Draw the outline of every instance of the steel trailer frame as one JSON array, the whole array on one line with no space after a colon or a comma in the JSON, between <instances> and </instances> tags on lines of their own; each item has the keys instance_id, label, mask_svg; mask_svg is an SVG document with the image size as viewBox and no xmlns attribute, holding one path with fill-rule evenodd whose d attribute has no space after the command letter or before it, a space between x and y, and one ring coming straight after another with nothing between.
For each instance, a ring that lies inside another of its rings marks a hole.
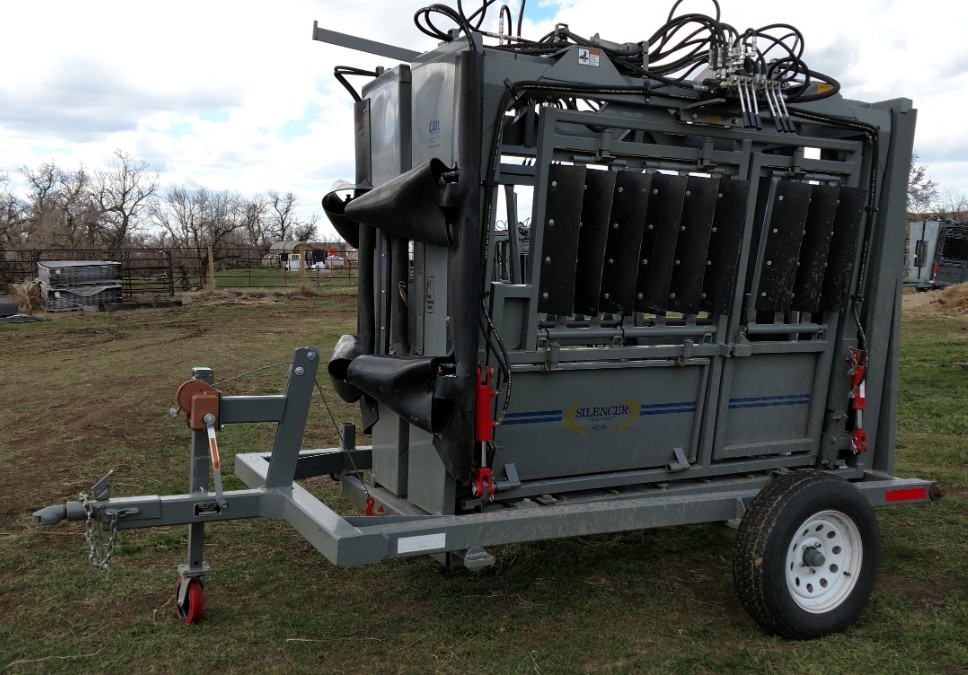
<instances>
[{"instance_id":1,"label":"steel trailer frame","mask_svg":"<svg viewBox=\"0 0 968 675\"><path fill-rule=\"evenodd\" d=\"M234 519L261 518L287 521L333 564L344 567L378 562L382 560L433 554L450 564L476 570L494 563L486 547L511 543L700 523L738 523L752 500L772 477L770 471L614 489L604 479L600 489L588 489L565 496L524 497L512 506L493 511L458 515L428 515L379 486L364 486L360 472L372 468L372 448L354 446L352 425L343 425L344 445L334 449L300 449L319 362L318 350L310 347L295 349L284 394L273 396L222 396L219 421L223 424L278 422L275 441L271 452L237 454L234 472L250 489L224 491L222 507L208 487L210 478L210 445L206 431L192 431L190 491L182 495L109 498L106 482L96 488L93 512L105 529L123 530L189 524L188 557L178 570L184 578L204 577L211 569L202 556L205 525ZM919 479L902 479L871 470L854 484L872 506L927 502L938 497L934 483ZM339 475L346 495L360 508L367 508L366 497L372 496L381 516L342 516L298 483L308 477ZM82 501L73 501L36 512L33 519L40 524L88 518ZM205 368L194 368L195 379L210 380L214 372Z\"/></svg>"}]
</instances>

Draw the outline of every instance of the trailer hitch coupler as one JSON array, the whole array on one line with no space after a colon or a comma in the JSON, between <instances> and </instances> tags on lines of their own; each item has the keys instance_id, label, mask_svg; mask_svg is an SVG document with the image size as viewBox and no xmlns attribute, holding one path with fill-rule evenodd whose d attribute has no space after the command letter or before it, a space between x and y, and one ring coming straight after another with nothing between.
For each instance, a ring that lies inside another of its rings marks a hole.
<instances>
[{"instance_id":1,"label":"trailer hitch coupler","mask_svg":"<svg viewBox=\"0 0 968 675\"><path fill-rule=\"evenodd\" d=\"M48 526L55 525L63 520L84 520L86 517L82 502L72 501L65 504L59 504L46 507L37 511L32 514L34 524Z\"/></svg>"}]
</instances>

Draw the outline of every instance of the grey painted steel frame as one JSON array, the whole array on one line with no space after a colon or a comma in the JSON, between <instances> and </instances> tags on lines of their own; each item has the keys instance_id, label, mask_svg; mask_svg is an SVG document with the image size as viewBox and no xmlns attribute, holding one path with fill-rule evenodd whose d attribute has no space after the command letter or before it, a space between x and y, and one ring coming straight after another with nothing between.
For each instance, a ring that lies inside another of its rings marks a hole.
<instances>
[{"instance_id":1,"label":"grey painted steel frame","mask_svg":"<svg viewBox=\"0 0 968 675\"><path fill-rule=\"evenodd\" d=\"M425 515L406 501L378 487L365 490L355 472L370 467L371 453L368 448L351 449L299 450L306 413L312 397L319 351L306 347L295 351L284 396L222 397L222 421L229 423L277 421L279 425L272 452L236 455L236 475L251 487L223 494L230 507L219 511L209 509L216 497L199 483L199 490L186 495L115 498L93 503L95 516L107 527L113 513L122 514L116 523L121 530L189 523L198 535L192 539L200 546L203 525L226 520L261 517L287 520L333 563L344 567L392 558L462 551L477 547L578 535L625 531L679 524L730 521L741 518L746 506L770 478L769 472L646 486L615 492L608 476L599 476L597 485L546 506L523 497L512 509L496 505L481 513L440 516ZM342 517L296 483L294 479L334 473L342 478L345 493L361 507L368 493L392 515L385 517ZM918 479L899 479L872 472L854 484L874 506L885 505L885 492L890 489L923 489L924 497L905 502L929 501L932 484ZM199 557L191 562L196 574L209 569ZM200 481L201 465L193 474L193 485ZM84 510L68 508L68 512L82 515Z\"/></svg>"},{"instance_id":2,"label":"grey painted steel frame","mask_svg":"<svg viewBox=\"0 0 968 675\"><path fill-rule=\"evenodd\" d=\"M545 506L526 499L513 508L503 508L470 514L437 516L415 514L406 502L379 488L370 490L392 515L380 517L340 516L299 484L273 488L263 486L275 453L249 453L236 456L236 475L255 488L225 492L231 508L204 517L204 523L255 517L286 520L335 565L350 566L388 559L467 550L479 546L486 546L686 524L740 520L747 506L771 475L727 477L718 480L645 487L625 493L592 492ZM118 521L120 530L199 522L193 507L213 501L215 495L207 492L193 495L130 497L97 502L98 518L107 523L107 509L133 511ZM296 460L309 459L320 473L346 473L343 478L347 494L361 504L364 494L361 483L349 473L347 451L340 449L302 451ZM868 480L853 483L874 506L885 505L885 490L924 488L925 498L904 502L929 501L931 483L916 479L899 479L871 473ZM355 450L356 464L366 466L367 449ZM439 545L414 549L408 542L428 542ZM398 513L393 505L404 505Z\"/></svg>"},{"instance_id":3,"label":"grey painted steel frame","mask_svg":"<svg viewBox=\"0 0 968 675\"><path fill-rule=\"evenodd\" d=\"M530 321L522 349L510 355L516 372L545 370L549 364L556 368L569 368L562 361L570 357L584 361L579 367L609 367L615 359L644 358L682 358L688 349L690 355L714 357L715 379L726 369L721 391L729 392L732 372L725 357L751 356L758 353L815 352L820 358L814 369L813 397L807 434L809 455L793 460L781 458L733 462L727 471L759 470L769 466L813 465L816 461L833 350L833 341L825 338L838 332L839 317L831 315L827 324L741 324L742 311L735 311L729 316L719 316L714 326L695 328L705 343L642 347L587 349L575 354L550 354L554 347L551 331L543 331L550 338L544 340L536 322ZM842 185L856 187L860 181L861 142L805 136L782 137L760 132L696 128L695 134L734 140L745 135L741 150L710 152L707 161L741 178L757 180L761 175L798 169L805 177L836 179ZM637 129L680 135L688 133L681 124L669 123L667 115L648 110L630 118L545 108L543 112L534 181L536 187L532 250L542 251L544 174L552 161L583 161L583 157L572 154L576 149L591 159L601 151L602 137L556 134L557 122L594 123L597 127ZM704 149L671 145L610 141L608 149L615 158L641 157L641 167L689 170L699 164ZM535 307L540 279L540 268L533 266L529 284L501 288L503 284L492 284L494 313L500 330L504 315L502 301L509 297L520 298ZM820 339L808 342L748 343L746 334L765 333L815 333ZM696 468L710 467L713 442L722 445L723 425L717 426L706 418L702 459ZM542 491L574 489L578 484L603 484L602 475L584 478L540 481ZM846 161L806 160L800 147L808 145L847 154ZM662 479L662 472L637 471L608 477L611 484ZM739 277L743 278L751 258L749 251L754 215L752 208L747 215ZM754 138L761 145L785 145L798 149L791 157L751 151ZM709 404L715 418L723 419L729 395L717 401L719 388L711 389ZM659 327L643 330L643 335L672 336L677 331ZM744 284L737 284L734 308L741 307ZM574 337L579 341L590 338L589 330L575 330ZM730 336L716 344L706 339L718 334ZM564 345L567 331L558 330L557 341ZM515 495L536 493L523 486ZM715 467L708 475L723 473L723 468ZM755 256L757 271L763 257ZM689 477L698 476L696 470L689 470ZM775 452L793 449L785 446ZM737 350L736 343L746 343ZM679 162L667 159L678 156Z\"/></svg>"}]
</instances>

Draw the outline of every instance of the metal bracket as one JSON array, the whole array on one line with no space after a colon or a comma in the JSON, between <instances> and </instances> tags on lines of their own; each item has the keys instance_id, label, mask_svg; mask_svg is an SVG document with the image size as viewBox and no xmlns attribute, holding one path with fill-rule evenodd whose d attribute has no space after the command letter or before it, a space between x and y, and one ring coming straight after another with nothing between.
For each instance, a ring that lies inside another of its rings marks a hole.
<instances>
[{"instance_id":1,"label":"metal bracket","mask_svg":"<svg viewBox=\"0 0 968 675\"><path fill-rule=\"evenodd\" d=\"M494 485L497 492L501 492L515 489L521 486L521 481L515 465L514 463L509 463L504 465L504 470L506 479L501 481L496 481Z\"/></svg>"},{"instance_id":2,"label":"metal bracket","mask_svg":"<svg viewBox=\"0 0 968 675\"><path fill-rule=\"evenodd\" d=\"M189 584L188 581L193 578L198 578L204 581L204 579L211 570L210 566L206 563L202 563L201 568L193 568L186 564L177 565L178 574L186 581L179 586L176 601L177 606L184 607L186 603Z\"/></svg>"},{"instance_id":3,"label":"metal bracket","mask_svg":"<svg viewBox=\"0 0 968 675\"><path fill-rule=\"evenodd\" d=\"M675 461L669 464L667 468L668 472L673 473L677 473L689 469L690 465L682 447L674 447L673 452L675 457Z\"/></svg>"},{"instance_id":4,"label":"metal bracket","mask_svg":"<svg viewBox=\"0 0 968 675\"><path fill-rule=\"evenodd\" d=\"M95 482L92 488L93 501L103 501L109 499L109 479L113 472L113 469L107 472L102 478Z\"/></svg>"},{"instance_id":5,"label":"metal bracket","mask_svg":"<svg viewBox=\"0 0 968 675\"><path fill-rule=\"evenodd\" d=\"M452 566L461 566L472 572L480 571L492 566L496 563L494 556L487 552L483 547L476 546L462 551L457 551L449 553L449 561Z\"/></svg>"}]
</instances>

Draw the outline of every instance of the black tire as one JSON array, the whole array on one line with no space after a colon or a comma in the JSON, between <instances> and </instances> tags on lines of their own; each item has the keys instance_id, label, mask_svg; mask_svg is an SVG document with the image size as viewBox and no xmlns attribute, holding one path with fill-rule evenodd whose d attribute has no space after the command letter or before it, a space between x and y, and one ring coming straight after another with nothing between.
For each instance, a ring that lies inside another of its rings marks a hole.
<instances>
[{"instance_id":1,"label":"black tire","mask_svg":"<svg viewBox=\"0 0 968 675\"><path fill-rule=\"evenodd\" d=\"M754 499L741 522L734 550L733 575L735 588L747 612L766 629L788 638L810 639L843 631L857 618L867 603L874 584L880 557L879 527L873 508L854 486L840 478L816 470L801 470L775 476Z\"/></svg>"}]
</instances>

